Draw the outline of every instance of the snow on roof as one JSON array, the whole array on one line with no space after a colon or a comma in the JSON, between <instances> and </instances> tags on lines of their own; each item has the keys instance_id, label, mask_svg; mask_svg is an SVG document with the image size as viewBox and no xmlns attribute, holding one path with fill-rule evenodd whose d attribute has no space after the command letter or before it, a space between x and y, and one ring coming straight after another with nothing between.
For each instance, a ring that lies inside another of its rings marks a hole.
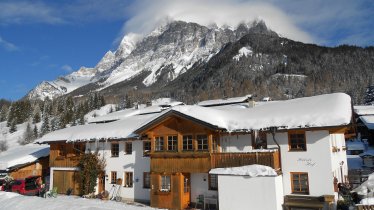
<instances>
[{"instance_id":1,"label":"snow on roof","mask_svg":"<svg viewBox=\"0 0 374 210\"><path fill-rule=\"evenodd\" d=\"M207 106L205 107L214 106L218 106L226 104L242 103L247 101L247 100L252 98L252 95L247 95L245 96L232 98L222 99L210 100L202 101L198 103L197 104L197 105L202 106Z\"/></svg>"},{"instance_id":2,"label":"snow on roof","mask_svg":"<svg viewBox=\"0 0 374 210\"><path fill-rule=\"evenodd\" d=\"M358 169L362 169L363 165L362 158L358 155L347 155L347 159L348 169L351 170Z\"/></svg>"},{"instance_id":3,"label":"snow on roof","mask_svg":"<svg viewBox=\"0 0 374 210\"><path fill-rule=\"evenodd\" d=\"M252 177L265 176L277 176L277 175L276 171L272 168L268 166L253 164L255 165L250 165L238 167L224 168L217 168L210 170L209 174L226 175L248 176Z\"/></svg>"},{"instance_id":4,"label":"snow on roof","mask_svg":"<svg viewBox=\"0 0 374 210\"><path fill-rule=\"evenodd\" d=\"M34 162L39 159L39 158L48 156L50 150L48 145L41 145L29 144L27 145L14 147L0 154L0 170L7 170L10 168L20 165L22 165Z\"/></svg>"},{"instance_id":5,"label":"snow on roof","mask_svg":"<svg viewBox=\"0 0 374 210\"><path fill-rule=\"evenodd\" d=\"M368 129L373 130L374 130L374 115L368 115L364 116L360 116L359 119L361 119L361 121L365 124Z\"/></svg>"},{"instance_id":6,"label":"snow on roof","mask_svg":"<svg viewBox=\"0 0 374 210\"><path fill-rule=\"evenodd\" d=\"M348 140L350 141L346 141L346 144L347 150L365 150L365 146L364 146L363 142L356 140Z\"/></svg>"},{"instance_id":7,"label":"snow on roof","mask_svg":"<svg viewBox=\"0 0 374 210\"><path fill-rule=\"evenodd\" d=\"M106 115L101 116L90 119L89 120L88 122L91 123L105 122L109 122L118 120L131 116L135 115L139 113L139 111L134 109L126 109L110 113Z\"/></svg>"},{"instance_id":8,"label":"snow on roof","mask_svg":"<svg viewBox=\"0 0 374 210\"><path fill-rule=\"evenodd\" d=\"M351 120L351 99L347 94L341 93L328 94L317 96L301 98L283 101L269 102L265 103L260 106L248 109L238 109L222 110L208 107L196 106L178 106L174 107L163 115L158 118L160 118L170 112L187 116L205 123L217 129L223 129L228 131L255 130L266 129L272 127L277 127L290 129L295 128L321 127L347 125ZM139 130L146 127L154 122L157 118L152 118L142 126Z\"/></svg>"},{"instance_id":9,"label":"snow on roof","mask_svg":"<svg viewBox=\"0 0 374 210\"><path fill-rule=\"evenodd\" d=\"M55 131L44 135L41 139L37 140L38 143L42 143L54 141L85 141L89 140L112 139L118 139L131 138L137 136L132 132L141 124L145 121L154 116L156 114L149 114L147 115L140 115L130 116L121 120L108 123L98 124L93 124L81 125L67 128Z\"/></svg>"},{"instance_id":10,"label":"snow on roof","mask_svg":"<svg viewBox=\"0 0 374 210\"><path fill-rule=\"evenodd\" d=\"M168 108L179 105L184 105L184 103L183 102L175 101L169 98L161 98L153 101L152 102L154 105L146 107L144 104L139 105L139 109L132 108L110 113L109 114L94 118L90 119L89 122L90 123L109 122L118 120L123 119L127 117L137 115L141 115L153 113L158 113Z\"/></svg>"},{"instance_id":11,"label":"snow on roof","mask_svg":"<svg viewBox=\"0 0 374 210\"><path fill-rule=\"evenodd\" d=\"M370 106L354 106L354 112L358 115L374 115L374 106L372 105Z\"/></svg>"}]
</instances>

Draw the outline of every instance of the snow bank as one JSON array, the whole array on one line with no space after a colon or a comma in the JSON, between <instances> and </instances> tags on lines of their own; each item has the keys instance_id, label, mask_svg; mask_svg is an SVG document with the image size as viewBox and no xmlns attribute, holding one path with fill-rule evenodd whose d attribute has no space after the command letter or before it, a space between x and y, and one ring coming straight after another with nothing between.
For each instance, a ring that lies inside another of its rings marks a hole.
<instances>
[{"instance_id":1,"label":"snow bank","mask_svg":"<svg viewBox=\"0 0 374 210\"><path fill-rule=\"evenodd\" d=\"M254 130L266 129L270 127L288 128L286 129L297 128L322 127L346 125L351 122L351 99L347 94L341 93L328 94L317 96L301 98L283 101L268 102L253 108L243 109L221 110L198 106L181 106L173 107L171 111L183 114L204 122L221 129L229 131Z\"/></svg>"},{"instance_id":2,"label":"snow bank","mask_svg":"<svg viewBox=\"0 0 374 210\"><path fill-rule=\"evenodd\" d=\"M372 197L370 198L365 198L360 201L360 204L367 205L374 205L374 198Z\"/></svg>"},{"instance_id":3,"label":"snow bank","mask_svg":"<svg viewBox=\"0 0 374 210\"><path fill-rule=\"evenodd\" d=\"M210 174L225 175L229 175L248 176L252 177L265 176L277 176L277 175L276 171L272 168L267 166L254 164L255 165L249 165L240 167L224 168L217 168L210 170Z\"/></svg>"},{"instance_id":4,"label":"snow bank","mask_svg":"<svg viewBox=\"0 0 374 210\"><path fill-rule=\"evenodd\" d=\"M46 198L48 199L32 196L24 196L14 193L0 191L0 209L24 210L26 209L31 210L35 209L40 210L97 210L116 210L120 209L127 210L150 210L155 208L148 207L139 204L137 205L132 205L119 202L111 201L104 201L96 199L86 199L75 196L66 196L60 195L56 198Z\"/></svg>"},{"instance_id":5,"label":"snow bank","mask_svg":"<svg viewBox=\"0 0 374 210\"><path fill-rule=\"evenodd\" d=\"M354 106L354 112L358 115L374 115L374 106Z\"/></svg>"},{"instance_id":6,"label":"snow bank","mask_svg":"<svg viewBox=\"0 0 374 210\"><path fill-rule=\"evenodd\" d=\"M39 158L48 156L49 154L50 148L49 150L49 145L41 145L29 144L27 145L14 147L0 154L0 170L6 170L10 168L15 166L22 165L34 162L39 159Z\"/></svg>"},{"instance_id":7,"label":"snow bank","mask_svg":"<svg viewBox=\"0 0 374 210\"><path fill-rule=\"evenodd\" d=\"M366 195L371 192L374 192L374 173L373 173L369 175L368 180L367 180L358 187L353 190L353 192L356 192L361 195ZM373 197L372 199L374 199Z\"/></svg>"},{"instance_id":8,"label":"snow bank","mask_svg":"<svg viewBox=\"0 0 374 210\"><path fill-rule=\"evenodd\" d=\"M134 137L133 131L141 124L156 114L149 114L147 115L140 115L132 116L128 117L123 120L116 121L109 123L94 124L82 125L71 127L59 130L49 133L45 135L40 139L35 142L41 143L55 141L78 141L80 140L85 141L89 140L112 139L121 139Z\"/></svg>"}]
</instances>

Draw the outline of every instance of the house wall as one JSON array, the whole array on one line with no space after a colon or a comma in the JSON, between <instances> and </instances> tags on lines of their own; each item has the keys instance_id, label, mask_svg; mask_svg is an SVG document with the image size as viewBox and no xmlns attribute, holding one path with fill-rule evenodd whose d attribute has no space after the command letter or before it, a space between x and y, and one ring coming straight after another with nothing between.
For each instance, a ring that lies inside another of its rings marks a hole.
<instances>
[{"instance_id":1,"label":"house wall","mask_svg":"<svg viewBox=\"0 0 374 210\"><path fill-rule=\"evenodd\" d=\"M191 176L191 202L195 203L198 196L198 195L211 196L218 196L218 192L216 191L209 190L208 175L208 173L192 173Z\"/></svg>"},{"instance_id":2,"label":"house wall","mask_svg":"<svg viewBox=\"0 0 374 210\"><path fill-rule=\"evenodd\" d=\"M246 134L244 135L240 134L238 135L229 135L221 136L220 140L222 152L249 152L252 148L252 139L251 134Z\"/></svg>"},{"instance_id":3,"label":"house wall","mask_svg":"<svg viewBox=\"0 0 374 210\"><path fill-rule=\"evenodd\" d=\"M114 185L110 183L111 181L111 172L116 170L117 174L117 178L122 178L122 184L120 188L119 195L125 200L131 200L144 201L148 202L150 199L150 189L143 189L143 172L150 172L150 157L143 157L143 141L137 140L132 142L132 154L125 154L125 141L119 141L119 157L111 157L111 141L101 142L95 142L87 143L87 150L95 151L98 149L100 156L105 158L106 162L105 173L105 191L106 189L109 193ZM124 187L124 180L125 172L133 172L133 187Z\"/></svg>"},{"instance_id":4,"label":"house wall","mask_svg":"<svg viewBox=\"0 0 374 210\"><path fill-rule=\"evenodd\" d=\"M241 176L223 175L219 175L218 178L219 204L219 208L223 210L234 209L250 209L273 210L281 210L283 201L283 191L282 176L272 177L255 177Z\"/></svg>"},{"instance_id":5,"label":"house wall","mask_svg":"<svg viewBox=\"0 0 374 210\"><path fill-rule=\"evenodd\" d=\"M308 172L309 188L309 196L334 195L333 175L331 155L332 151L330 143L330 134L328 130L316 130L314 131L306 131L305 134L306 135L307 151L289 151L288 138L288 132L275 133L275 137L281 148L281 160L283 176L283 181L284 195L288 195L292 194L291 185L291 179L290 172ZM277 147L272 138L271 134L268 134L267 138L268 144L268 148Z\"/></svg>"},{"instance_id":6,"label":"house wall","mask_svg":"<svg viewBox=\"0 0 374 210\"><path fill-rule=\"evenodd\" d=\"M330 147L332 152L330 153L331 155L331 162L333 175L337 178L339 183L341 183L345 182L346 177L348 174L347 156L344 148L346 147L344 133L332 133L334 134L330 134Z\"/></svg>"}]
</instances>

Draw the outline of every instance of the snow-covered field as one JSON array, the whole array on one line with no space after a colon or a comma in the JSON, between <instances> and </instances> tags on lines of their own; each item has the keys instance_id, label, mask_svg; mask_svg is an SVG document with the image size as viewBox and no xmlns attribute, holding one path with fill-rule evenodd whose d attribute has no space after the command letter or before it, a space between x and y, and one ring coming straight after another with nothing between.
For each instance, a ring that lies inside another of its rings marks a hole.
<instances>
[{"instance_id":1,"label":"snow-covered field","mask_svg":"<svg viewBox=\"0 0 374 210\"><path fill-rule=\"evenodd\" d=\"M14 193L0 191L0 209L3 210L74 210L115 210L119 209L128 210L148 210L155 209L150 207L137 204L132 205L119 202L111 201L106 201L95 199L86 199L75 196L66 196L60 195L55 198L44 198L32 196L25 196Z\"/></svg>"}]
</instances>

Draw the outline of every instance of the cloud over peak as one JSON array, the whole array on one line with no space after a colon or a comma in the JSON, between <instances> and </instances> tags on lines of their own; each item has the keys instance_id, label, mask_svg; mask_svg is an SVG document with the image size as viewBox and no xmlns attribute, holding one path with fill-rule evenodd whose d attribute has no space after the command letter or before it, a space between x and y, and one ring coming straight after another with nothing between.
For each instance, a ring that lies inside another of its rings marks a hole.
<instances>
[{"instance_id":1,"label":"cloud over peak","mask_svg":"<svg viewBox=\"0 0 374 210\"><path fill-rule=\"evenodd\" d=\"M242 22L252 22L258 20L263 20L270 29L285 37L299 41L308 42L315 41L311 35L297 27L295 23L291 20L285 12L269 3L253 1L225 0L187 0L160 0L156 1L150 0L140 0L130 7L130 11L132 16L125 24L123 29L124 33L135 33L146 34L150 32L158 26L163 24L167 21L174 20L179 20L189 22L193 22L207 26L214 24L221 26L227 25L231 27L235 27Z\"/></svg>"}]
</instances>

